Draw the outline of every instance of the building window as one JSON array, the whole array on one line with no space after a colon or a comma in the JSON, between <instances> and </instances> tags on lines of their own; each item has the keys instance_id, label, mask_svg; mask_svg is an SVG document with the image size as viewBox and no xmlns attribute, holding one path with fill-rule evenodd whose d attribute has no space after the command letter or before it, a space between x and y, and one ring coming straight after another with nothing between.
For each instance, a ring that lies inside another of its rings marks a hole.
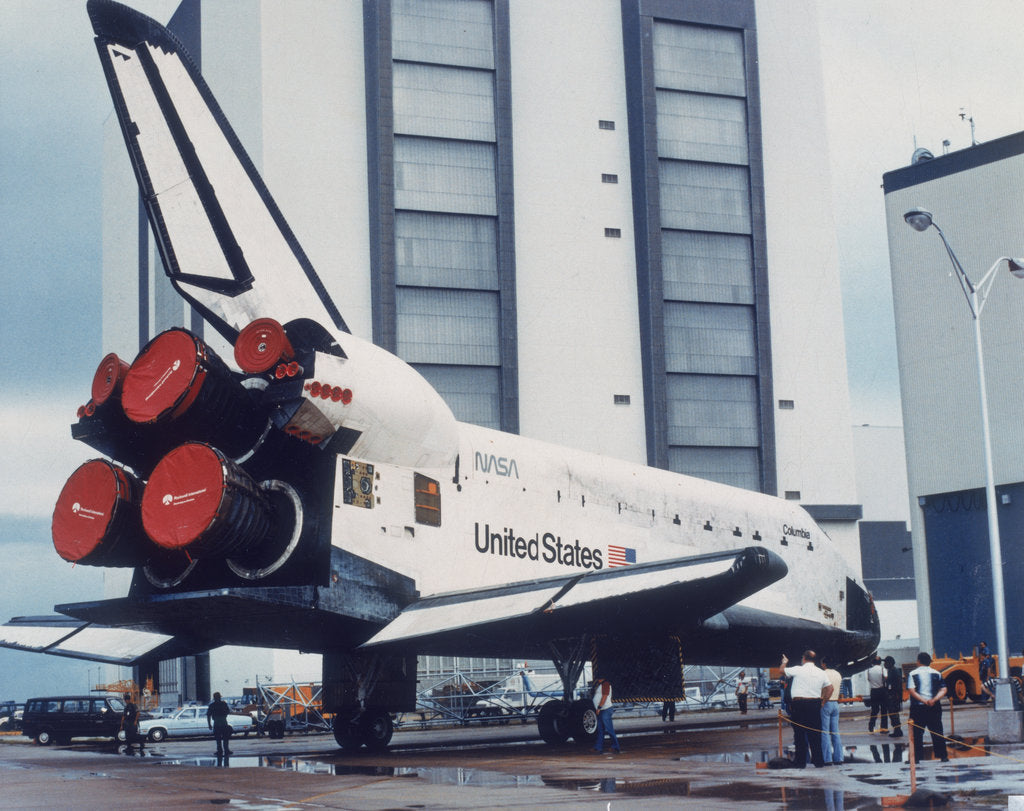
<instances>
[{"instance_id":1,"label":"building window","mask_svg":"<svg viewBox=\"0 0 1024 811\"><path fill-rule=\"evenodd\" d=\"M786 500L792 500L799 501L801 498L801 491L785 491L784 496Z\"/></svg>"},{"instance_id":2,"label":"building window","mask_svg":"<svg viewBox=\"0 0 1024 811\"><path fill-rule=\"evenodd\" d=\"M601 179L603 183L618 184L618 175L614 174L602 173Z\"/></svg>"},{"instance_id":3,"label":"building window","mask_svg":"<svg viewBox=\"0 0 1024 811\"><path fill-rule=\"evenodd\" d=\"M617 394L613 396L614 400L614 404L619 405L629 405L631 400L630 395L626 394Z\"/></svg>"},{"instance_id":4,"label":"building window","mask_svg":"<svg viewBox=\"0 0 1024 811\"><path fill-rule=\"evenodd\" d=\"M793 410L795 407L795 402L792 400L784 399L780 399L778 402L779 409L786 410Z\"/></svg>"},{"instance_id":5,"label":"building window","mask_svg":"<svg viewBox=\"0 0 1024 811\"><path fill-rule=\"evenodd\" d=\"M600 129L607 130L615 130L615 122L610 120L599 120L598 124Z\"/></svg>"},{"instance_id":6,"label":"building window","mask_svg":"<svg viewBox=\"0 0 1024 811\"><path fill-rule=\"evenodd\" d=\"M621 238L621 229L617 228L605 228L604 233L605 237L614 238Z\"/></svg>"}]
</instances>

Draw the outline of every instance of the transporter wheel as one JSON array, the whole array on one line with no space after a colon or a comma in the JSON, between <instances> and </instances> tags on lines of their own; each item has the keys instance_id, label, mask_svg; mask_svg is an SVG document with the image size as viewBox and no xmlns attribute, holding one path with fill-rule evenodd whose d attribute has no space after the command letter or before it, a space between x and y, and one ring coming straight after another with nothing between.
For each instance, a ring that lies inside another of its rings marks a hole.
<instances>
[{"instance_id":1,"label":"transporter wheel","mask_svg":"<svg viewBox=\"0 0 1024 811\"><path fill-rule=\"evenodd\" d=\"M153 727L148 734L148 739L154 743L161 743L166 737L166 730L159 727Z\"/></svg>"},{"instance_id":2,"label":"transporter wheel","mask_svg":"<svg viewBox=\"0 0 1024 811\"><path fill-rule=\"evenodd\" d=\"M379 751L385 749L389 744L393 734L393 723L390 715L387 711L379 709L370 709L360 715L358 723L360 738L370 751Z\"/></svg>"},{"instance_id":3,"label":"transporter wheel","mask_svg":"<svg viewBox=\"0 0 1024 811\"><path fill-rule=\"evenodd\" d=\"M348 751L359 749L362 743L359 733L358 723L358 716L345 716L337 713L334 718L332 729L335 739L339 747Z\"/></svg>"},{"instance_id":4,"label":"transporter wheel","mask_svg":"<svg viewBox=\"0 0 1024 811\"><path fill-rule=\"evenodd\" d=\"M54 740L53 731L47 728L42 728L35 734L35 742L39 745L44 746L48 746L52 744Z\"/></svg>"},{"instance_id":5,"label":"transporter wheel","mask_svg":"<svg viewBox=\"0 0 1024 811\"><path fill-rule=\"evenodd\" d=\"M539 734L545 742L552 745L565 743L570 736L569 714L566 709L562 700L554 699L543 704L539 712L537 721Z\"/></svg>"},{"instance_id":6,"label":"transporter wheel","mask_svg":"<svg viewBox=\"0 0 1024 811\"><path fill-rule=\"evenodd\" d=\"M268 736L273 739L283 739L285 735L285 724L283 720L275 719L267 722L267 728Z\"/></svg>"},{"instance_id":7,"label":"transporter wheel","mask_svg":"<svg viewBox=\"0 0 1024 811\"><path fill-rule=\"evenodd\" d=\"M597 713L591 701L584 699L580 699L573 702L570 709L570 719L571 735L576 742L582 744L591 744L596 741L598 724Z\"/></svg>"},{"instance_id":8,"label":"transporter wheel","mask_svg":"<svg viewBox=\"0 0 1024 811\"><path fill-rule=\"evenodd\" d=\"M952 697L954 704L962 704L966 702L970 695L967 678L965 674L957 672L947 677L947 687L949 695Z\"/></svg>"}]
</instances>

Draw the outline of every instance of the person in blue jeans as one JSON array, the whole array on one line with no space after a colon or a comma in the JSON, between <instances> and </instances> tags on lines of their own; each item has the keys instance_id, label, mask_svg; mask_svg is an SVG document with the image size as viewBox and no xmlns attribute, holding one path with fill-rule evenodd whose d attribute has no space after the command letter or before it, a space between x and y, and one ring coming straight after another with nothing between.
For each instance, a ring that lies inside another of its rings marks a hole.
<instances>
[{"instance_id":1,"label":"person in blue jeans","mask_svg":"<svg viewBox=\"0 0 1024 811\"><path fill-rule=\"evenodd\" d=\"M837 699L839 695L842 678L838 671L831 668L826 660L822 658L821 665L825 674L833 688L830 698L822 703L821 712L821 719L822 757L825 765L840 765L843 761L843 752L839 729L839 705Z\"/></svg>"},{"instance_id":2,"label":"person in blue jeans","mask_svg":"<svg viewBox=\"0 0 1024 811\"><path fill-rule=\"evenodd\" d=\"M604 737L606 733L610 736L612 751L617 754L621 752L614 728L612 718L613 709L612 704L612 687L609 681L605 679L596 679L593 700L597 716L597 736L593 750L599 753L603 752Z\"/></svg>"}]
</instances>

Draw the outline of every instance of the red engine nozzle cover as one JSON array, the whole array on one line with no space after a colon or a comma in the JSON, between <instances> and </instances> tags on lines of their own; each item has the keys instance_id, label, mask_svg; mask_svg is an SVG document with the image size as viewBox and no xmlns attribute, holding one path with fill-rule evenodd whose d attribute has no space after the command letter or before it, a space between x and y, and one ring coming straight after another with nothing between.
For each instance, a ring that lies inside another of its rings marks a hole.
<instances>
[{"instance_id":1,"label":"red engine nozzle cover","mask_svg":"<svg viewBox=\"0 0 1024 811\"><path fill-rule=\"evenodd\" d=\"M58 497L52 520L52 538L57 553L66 561L104 565L134 565L140 558L139 551L128 546L138 539L130 531L138 527L136 496L137 485L133 477L121 468L105 460L98 459L85 462L68 479Z\"/></svg>"},{"instance_id":2,"label":"red engine nozzle cover","mask_svg":"<svg viewBox=\"0 0 1024 811\"><path fill-rule=\"evenodd\" d=\"M178 447L163 457L150 475L142 501L142 521L145 531L154 542L165 549L186 551L193 557L226 557L262 542L270 527L269 504L256 483L237 465L216 449L204 443L192 442Z\"/></svg>"},{"instance_id":3,"label":"red engine nozzle cover","mask_svg":"<svg viewBox=\"0 0 1024 811\"><path fill-rule=\"evenodd\" d=\"M103 405L109 398L119 396L121 391L124 380L130 368L129 364L121 359L116 353L109 353L101 361L94 374L91 390L91 399L96 406Z\"/></svg>"},{"instance_id":4,"label":"red engine nozzle cover","mask_svg":"<svg viewBox=\"0 0 1024 811\"><path fill-rule=\"evenodd\" d=\"M133 362L125 378L122 389L122 408L129 419L139 424L152 423L163 418L173 419L185 413L198 395L206 376L206 347L197 337L182 329L171 329L162 333L147 344Z\"/></svg>"},{"instance_id":5,"label":"red engine nozzle cover","mask_svg":"<svg viewBox=\"0 0 1024 811\"><path fill-rule=\"evenodd\" d=\"M260 374L270 371L279 361L291 361L294 357L294 350L281 324L273 318L261 318L253 321L240 332L234 344L234 357L239 368L250 374Z\"/></svg>"}]
</instances>

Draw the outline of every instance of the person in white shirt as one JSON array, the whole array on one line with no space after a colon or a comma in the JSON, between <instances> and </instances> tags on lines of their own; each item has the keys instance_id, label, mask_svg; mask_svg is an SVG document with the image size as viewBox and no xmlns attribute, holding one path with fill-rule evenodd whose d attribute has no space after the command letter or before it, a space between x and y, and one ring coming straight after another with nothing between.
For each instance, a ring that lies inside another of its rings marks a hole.
<instances>
[{"instance_id":1,"label":"person in white shirt","mask_svg":"<svg viewBox=\"0 0 1024 811\"><path fill-rule=\"evenodd\" d=\"M788 677L792 677L790 718L794 731L796 747L794 768L805 768L809 749L814 766L820 768L824 766L822 751L821 706L832 694L833 688L825 674L816 664L816 653L810 649L803 652L801 666L785 667L790 660L783 653L780 666Z\"/></svg>"},{"instance_id":2,"label":"person in white shirt","mask_svg":"<svg viewBox=\"0 0 1024 811\"><path fill-rule=\"evenodd\" d=\"M932 745L934 756L945 763L948 759L945 739L943 735L942 712L942 699L946 696L947 688L939 672L930 667L932 657L926 652L920 652L917 658L919 666L908 675L907 686L911 704L909 714L913 738L915 762L920 762L922 753L924 728L927 728L931 734Z\"/></svg>"},{"instance_id":3,"label":"person in white shirt","mask_svg":"<svg viewBox=\"0 0 1024 811\"><path fill-rule=\"evenodd\" d=\"M843 761L843 752L839 728L839 706L838 701L842 678L839 672L829 667L826 661L822 658L821 666L832 687L832 692L828 699L823 702L821 710L821 717L823 761L827 765L840 765Z\"/></svg>"},{"instance_id":4,"label":"person in white shirt","mask_svg":"<svg viewBox=\"0 0 1024 811\"><path fill-rule=\"evenodd\" d=\"M595 742L594 751L602 754L605 732L611 737L612 752L619 754L621 750L614 730L612 718L613 709L612 702L612 687L609 681L605 679L596 679L593 700L597 716L597 737Z\"/></svg>"},{"instance_id":5,"label":"person in white shirt","mask_svg":"<svg viewBox=\"0 0 1024 811\"><path fill-rule=\"evenodd\" d=\"M749 690L749 684L747 681L745 671L740 671L735 690L735 694L737 698L740 714L746 714Z\"/></svg>"},{"instance_id":6,"label":"person in white shirt","mask_svg":"<svg viewBox=\"0 0 1024 811\"><path fill-rule=\"evenodd\" d=\"M874 732L877 715L881 714L880 727L880 732L888 733L887 700L885 673L881 658L876 653L872 665L866 672L869 689L870 718L868 732Z\"/></svg>"}]
</instances>

